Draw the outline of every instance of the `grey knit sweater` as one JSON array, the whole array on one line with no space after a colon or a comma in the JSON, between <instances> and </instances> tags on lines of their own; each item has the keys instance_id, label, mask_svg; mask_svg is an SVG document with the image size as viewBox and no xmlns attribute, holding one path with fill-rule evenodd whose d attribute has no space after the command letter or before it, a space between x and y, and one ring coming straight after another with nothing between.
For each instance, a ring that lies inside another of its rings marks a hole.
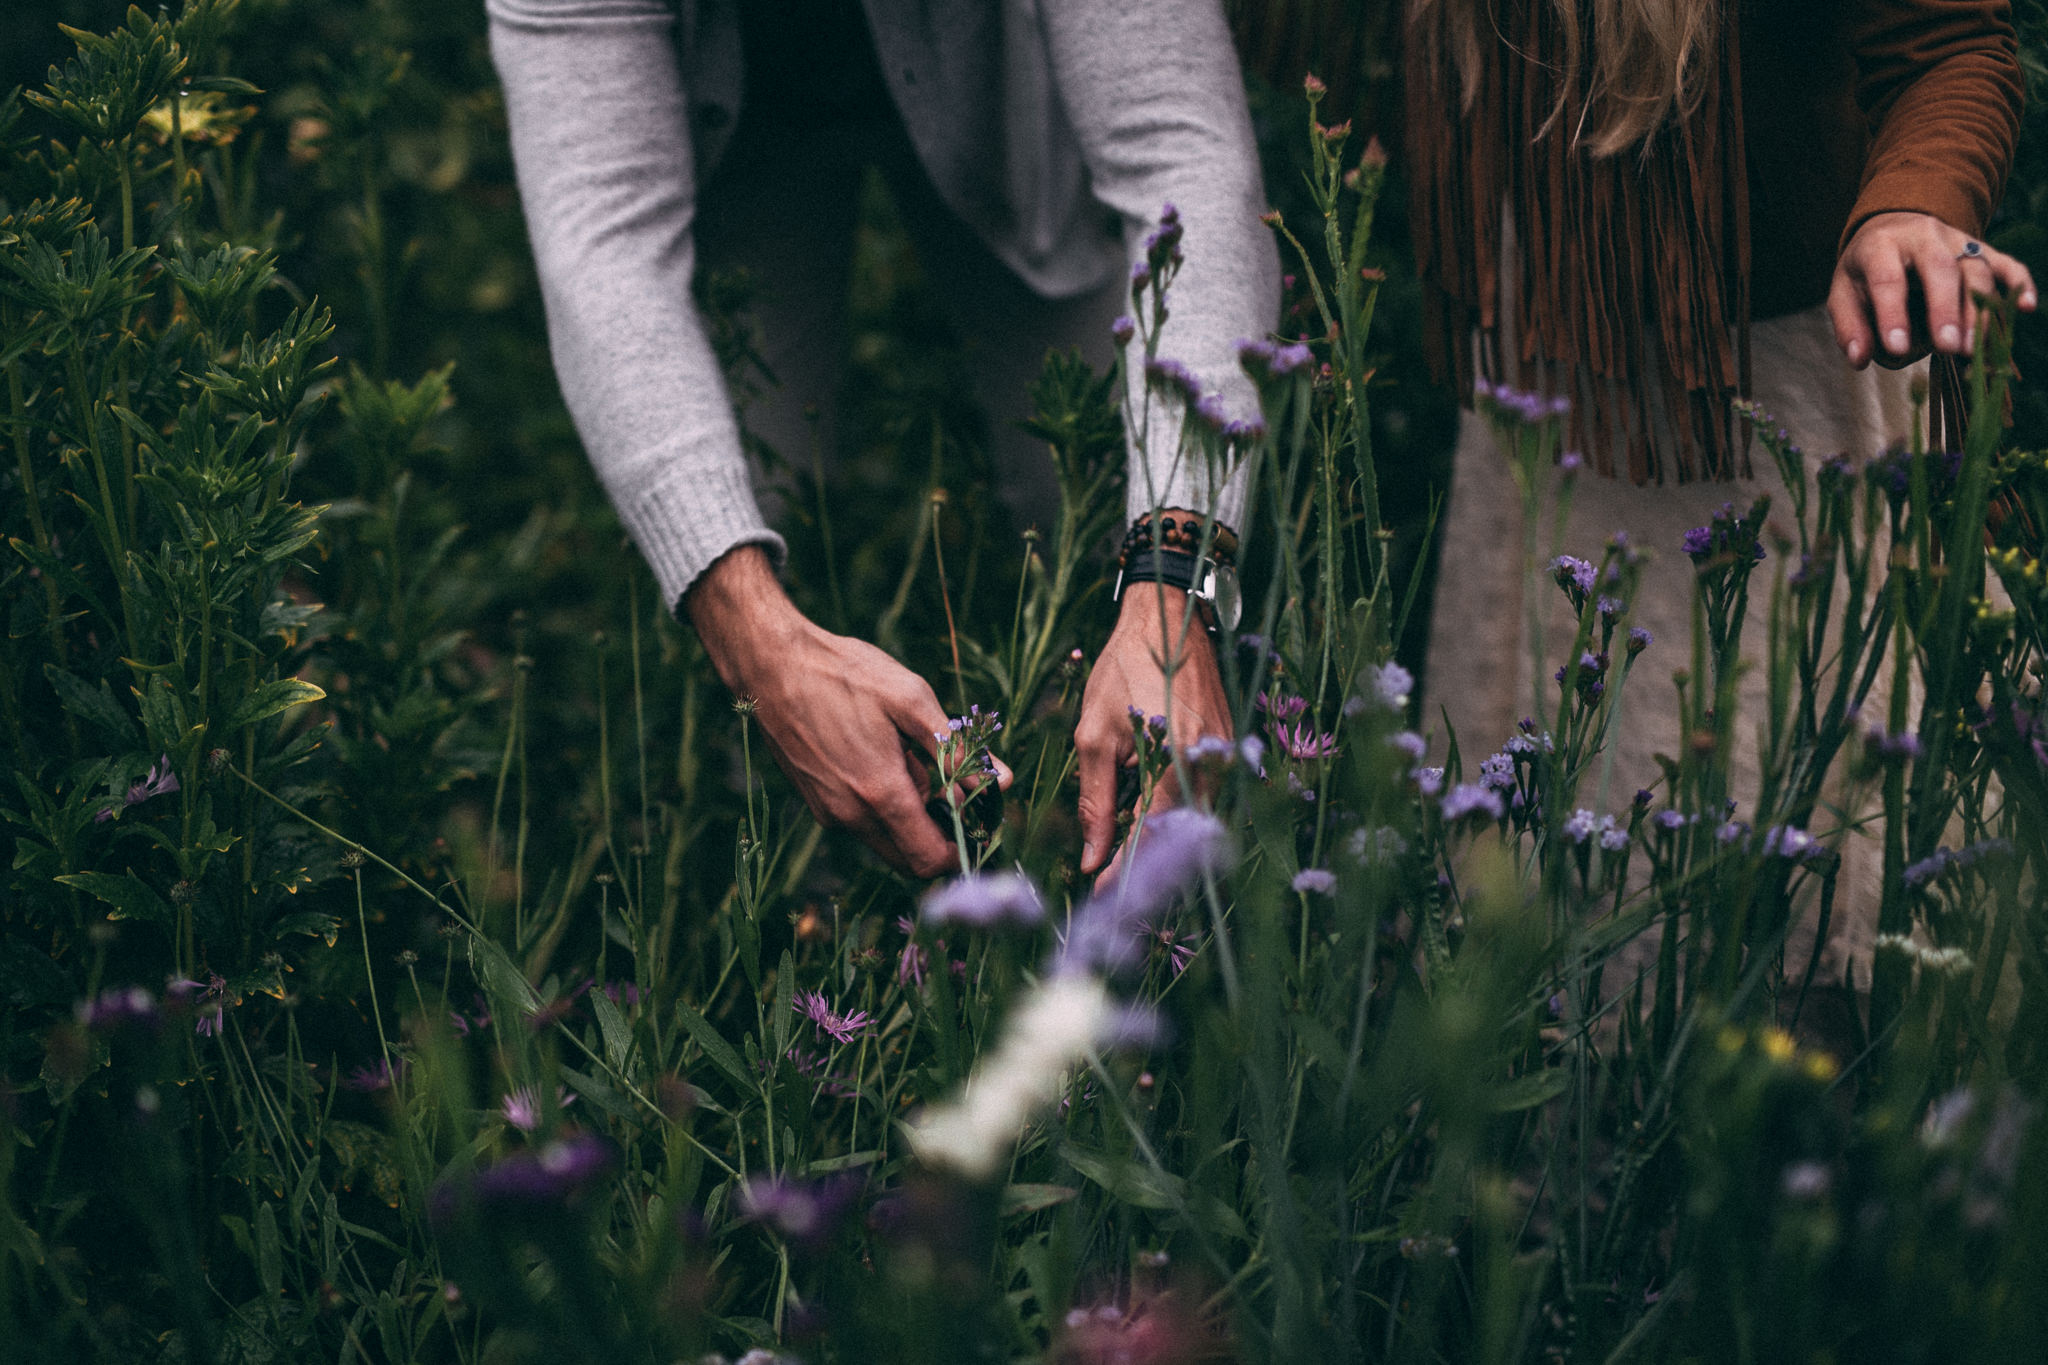
<instances>
[{"instance_id":1,"label":"grey knit sweater","mask_svg":"<svg viewBox=\"0 0 2048 1365\"><path fill-rule=\"evenodd\" d=\"M757 506L724 382L690 294L697 185L708 181L736 119L744 77L735 0L487 0L493 56L504 85L517 176L534 246L558 379L590 458L671 606L716 558L742 542L784 551ZM1276 319L1279 269L1269 234L1256 220L1265 202L1233 48L1216 0L865 0L889 90L937 192L1023 280L1048 298L1080 294L1128 267L1167 202L1181 210L1186 259L1158 352L1187 364L1236 416L1249 414L1257 398L1235 363L1234 341L1264 335ZM1242 481L1212 490L1205 470L1176 457L1178 418L1155 403L1149 421L1150 468L1132 467L1130 505L1210 506L1231 523L1241 518ZM1104 207L1122 218L1122 248L1102 234Z\"/></svg>"}]
</instances>

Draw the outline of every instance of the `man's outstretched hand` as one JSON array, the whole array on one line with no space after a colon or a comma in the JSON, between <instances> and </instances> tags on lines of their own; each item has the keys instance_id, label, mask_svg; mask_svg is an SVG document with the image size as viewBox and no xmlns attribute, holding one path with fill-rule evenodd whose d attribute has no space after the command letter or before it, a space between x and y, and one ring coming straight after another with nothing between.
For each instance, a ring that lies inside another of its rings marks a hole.
<instances>
[{"instance_id":1,"label":"man's outstretched hand","mask_svg":"<svg viewBox=\"0 0 2048 1365\"><path fill-rule=\"evenodd\" d=\"M957 865L957 851L925 809L929 786L921 753L935 758L949 718L926 682L871 644L829 633L808 620L789 600L762 550L749 544L730 551L704 573L684 597L684 605L722 679L735 695L755 702L754 715L776 759L820 822L846 827L893 866L918 877L937 877ZM998 785L1007 790L1012 773L998 763Z\"/></svg>"},{"instance_id":2,"label":"man's outstretched hand","mask_svg":"<svg viewBox=\"0 0 2048 1365\"><path fill-rule=\"evenodd\" d=\"M1141 581L1126 589L1118 620L1087 683L1075 735L1079 764L1079 813L1084 845L1080 871L1091 875L1106 865L1115 836L1117 779L1122 768L1135 757L1130 710L1167 717L1169 742L1178 749L1204 736L1232 737L1231 718L1213 646L1198 614L1189 621L1184 591ZM1154 793L1153 807L1173 804L1170 775ZM1176 658L1169 705L1163 663Z\"/></svg>"}]
</instances>

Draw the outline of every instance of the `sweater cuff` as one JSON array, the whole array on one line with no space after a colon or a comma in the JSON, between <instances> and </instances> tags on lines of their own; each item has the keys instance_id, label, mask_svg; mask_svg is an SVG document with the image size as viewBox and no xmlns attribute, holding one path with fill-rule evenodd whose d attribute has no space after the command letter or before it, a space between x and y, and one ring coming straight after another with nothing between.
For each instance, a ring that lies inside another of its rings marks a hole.
<instances>
[{"instance_id":1,"label":"sweater cuff","mask_svg":"<svg viewBox=\"0 0 2048 1365\"><path fill-rule=\"evenodd\" d=\"M787 546L783 538L766 525L743 467L671 473L659 481L621 514L628 530L654 574L664 601L673 612L696 579L725 553L742 544L757 544L766 549L779 572L786 562Z\"/></svg>"}]
</instances>

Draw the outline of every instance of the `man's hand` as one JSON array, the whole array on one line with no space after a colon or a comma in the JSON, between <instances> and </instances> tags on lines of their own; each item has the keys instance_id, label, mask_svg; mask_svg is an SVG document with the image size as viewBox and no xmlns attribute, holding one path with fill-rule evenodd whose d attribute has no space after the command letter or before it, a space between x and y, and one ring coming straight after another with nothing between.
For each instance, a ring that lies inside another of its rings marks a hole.
<instances>
[{"instance_id":1,"label":"man's hand","mask_svg":"<svg viewBox=\"0 0 2048 1365\"><path fill-rule=\"evenodd\" d=\"M741 546L721 557L689 590L683 602L721 678L735 694L755 702L754 715L777 761L820 822L847 827L895 868L919 877L936 877L957 865L957 851L924 809L928 793L923 753L934 758L949 719L929 685L876 647L822 630L801 614L783 591L766 556L757 546ZM1012 773L998 764L998 784L1007 790Z\"/></svg>"},{"instance_id":2,"label":"man's hand","mask_svg":"<svg viewBox=\"0 0 2048 1365\"><path fill-rule=\"evenodd\" d=\"M1189 621L1184 591L1140 581L1127 587L1116 625L1087 683L1075 736L1079 763L1079 812L1084 844L1080 871L1092 875L1107 862L1115 834L1117 773L1135 756L1129 713L1133 707L1147 715L1166 715L1170 742L1178 749L1205 735L1232 737L1231 719L1212 644L1198 615ZM1154 796L1154 807L1172 803L1171 783L1163 783ZM1168 705L1165 663L1176 659Z\"/></svg>"},{"instance_id":3,"label":"man's hand","mask_svg":"<svg viewBox=\"0 0 2048 1365\"><path fill-rule=\"evenodd\" d=\"M2002 289L2015 293L2020 310L2032 312L2038 303L2035 286L2028 268L2013 258L1977 241L1979 255L1964 254L1974 239L1929 214L1890 211L1872 216L1857 229L1837 262L1827 306L1838 343L1853 369L1862 370L1874 359L1888 368L1900 368L1933 350L1956 355L1971 354L1978 318L1974 295L1994 295ZM1916 282L1921 300L1910 297Z\"/></svg>"}]
</instances>

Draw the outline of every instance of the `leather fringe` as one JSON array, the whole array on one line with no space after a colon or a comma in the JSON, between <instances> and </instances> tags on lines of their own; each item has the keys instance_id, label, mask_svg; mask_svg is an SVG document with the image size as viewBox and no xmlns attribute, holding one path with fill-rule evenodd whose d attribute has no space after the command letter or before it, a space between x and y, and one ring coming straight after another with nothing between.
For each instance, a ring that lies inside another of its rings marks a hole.
<instances>
[{"instance_id":1,"label":"leather fringe","mask_svg":"<svg viewBox=\"0 0 2048 1365\"><path fill-rule=\"evenodd\" d=\"M1525 54L1561 51L1550 0L1499 0L1492 13L1498 36L1459 56L1440 5L1409 24L1406 127L1411 169L1411 216L1433 368L1469 397L1475 375L1573 398L1572 438L1600 472L1641 482L1748 476L1748 443L1729 402L1749 388L1749 241L1737 4L1725 7L1717 54L1692 115L1657 132L1642 149L1595 160L1574 146L1581 107L1558 111L1562 72ZM1504 267L1511 269L1512 310L1502 290ZM1519 238L1510 260L1506 232Z\"/></svg>"}]
</instances>

